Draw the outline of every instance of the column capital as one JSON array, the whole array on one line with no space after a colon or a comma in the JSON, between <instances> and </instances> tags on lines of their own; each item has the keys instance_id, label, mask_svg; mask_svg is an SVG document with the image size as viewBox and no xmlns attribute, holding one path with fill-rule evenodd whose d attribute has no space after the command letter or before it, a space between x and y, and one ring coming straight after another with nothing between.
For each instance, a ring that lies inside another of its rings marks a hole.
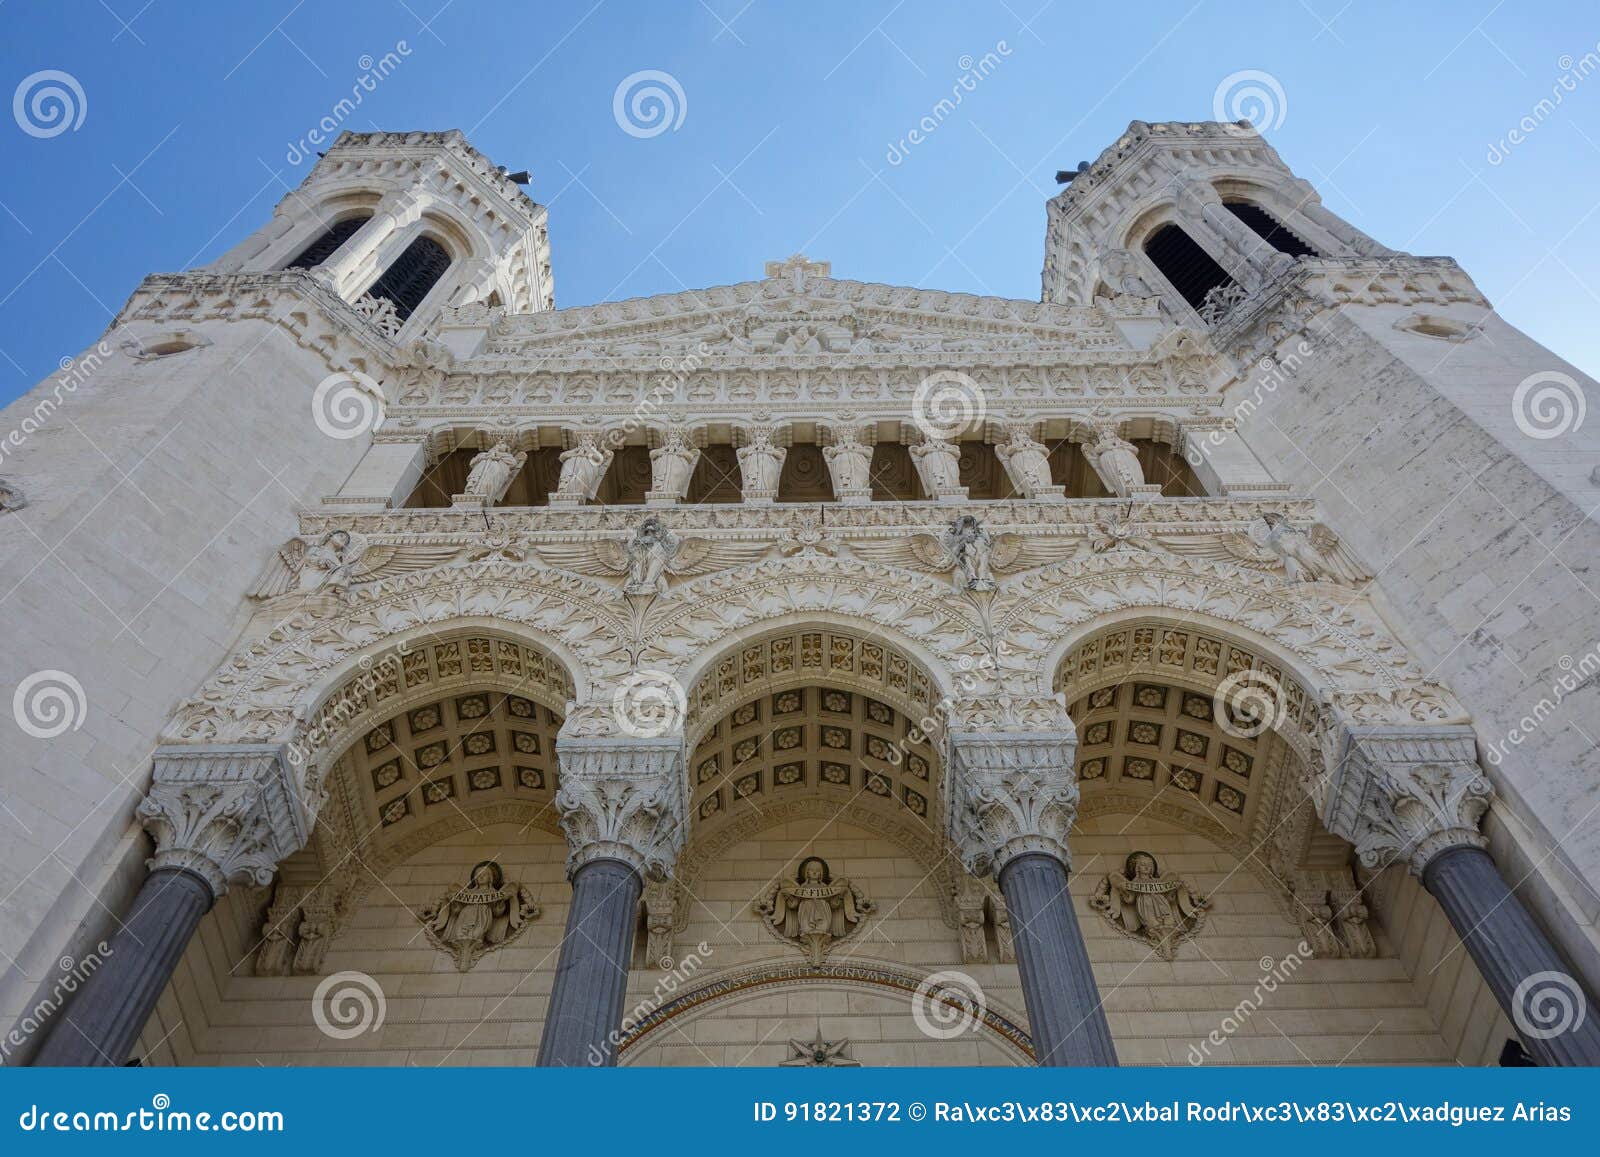
<instances>
[{"instance_id":1,"label":"column capital","mask_svg":"<svg viewBox=\"0 0 1600 1157\"><path fill-rule=\"evenodd\" d=\"M305 845L311 822L295 782L284 744L161 746L155 751L153 784L136 813L157 844L155 854L146 862L149 870L182 869L204 878L217 899L234 883L269 884L279 862Z\"/></svg>"},{"instance_id":2,"label":"column capital","mask_svg":"<svg viewBox=\"0 0 1600 1157\"><path fill-rule=\"evenodd\" d=\"M1044 853L1070 867L1068 835L1076 817L1079 795L1075 766L1076 735L1068 730L1013 732L953 732L949 739L950 836L968 870L975 875L997 874L1015 857L1029 853Z\"/></svg>"},{"instance_id":3,"label":"column capital","mask_svg":"<svg viewBox=\"0 0 1600 1157\"><path fill-rule=\"evenodd\" d=\"M1429 727L1345 727L1339 731L1317 806L1325 828L1352 843L1364 864L1375 867L1404 861L1417 876L1438 854L1455 847L1487 847L1478 827L1494 796L1493 788L1476 760L1476 737L1468 725Z\"/></svg>"},{"instance_id":4,"label":"column capital","mask_svg":"<svg viewBox=\"0 0 1600 1157\"><path fill-rule=\"evenodd\" d=\"M567 863L569 877L585 864L602 858L623 861L651 880L669 877L685 839L685 802L682 736L662 736L647 738L559 738L556 744L562 780L554 800L571 851Z\"/></svg>"}]
</instances>

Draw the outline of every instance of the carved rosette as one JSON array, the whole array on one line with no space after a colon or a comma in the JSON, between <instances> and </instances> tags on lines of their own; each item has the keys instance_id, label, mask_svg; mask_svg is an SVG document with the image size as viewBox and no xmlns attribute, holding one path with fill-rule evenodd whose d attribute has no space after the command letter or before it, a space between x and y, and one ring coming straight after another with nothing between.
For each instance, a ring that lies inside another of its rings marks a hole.
<instances>
[{"instance_id":1,"label":"carved rosette","mask_svg":"<svg viewBox=\"0 0 1600 1157\"><path fill-rule=\"evenodd\" d=\"M1326 828L1353 844L1363 863L1374 867L1405 861L1416 875L1441 852L1457 847L1485 847L1487 842L1477 828L1494 797L1492 786L1477 763L1475 737L1468 726L1436 728L1350 728L1342 733L1337 761L1329 760L1331 770L1321 794L1319 812Z\"/></svg>"},{"instance_id":2,"label":"carved rosette","mask_svg":"<svg viewBox=\"0 0 1600 1157\"><path fill-rule=\"evenodd\" d=\"M1079 794L1075 770L1076 735L1067 730L1046 732L994 733L954 733L950 739L950 835L969 872L979 876L998 872L1019 854L1038 853L1054 856L1070 867L1067 837L1076 818Z\"/></svg>"},{"instance_id":3,"label":"carved rosette","mask_svg":"<svg viewBox=\"0 0 1600 1157\"><path fill-rule=\"evenodd\" d=\"M146 862L149 870L184 869L203 877L219 899L231 883L269 884L279 862L305 845L310 825L282 745L226 745L158 748L154 759L154 782L136 812L156 843L156 853Z\"/></svg>"},{"instance_id":4,"label":"carved rosette","mask_svg":"<svg viewBox=\"0 0 1600 1157\"><path fill-rule=\"evenodd\" d=\"M567 865L569 876L591 860L614 859L626 862L652 881L668 878L682 848L686 829L681 736L636 739L562 738L557 743L562 782L554 800L570 849Z\"/></svg>"}]
</instances>

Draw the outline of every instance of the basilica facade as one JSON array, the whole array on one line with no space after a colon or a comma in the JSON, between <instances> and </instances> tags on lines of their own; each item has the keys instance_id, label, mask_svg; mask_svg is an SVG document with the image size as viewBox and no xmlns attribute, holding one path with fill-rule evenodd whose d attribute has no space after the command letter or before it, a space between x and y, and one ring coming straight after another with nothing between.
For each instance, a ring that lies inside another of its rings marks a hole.
<instances>
[{"instance_id":1,"label":"basilica facade","mask_svg":"<svg viewBox=\"0 0 1600 1157\"><path fill-rule=\"evenodd\" d=\"M1592 718L1600 611L1585 578L1600 541L1592 516L1600 441L1580 423L1586 378L1503 321L1455 261L1394 251L1332 213L1247 124L1137 122L1050 200L1038 302L853 281L800 254L721 287L557 310L544 208L458 133L343 134L263 227L207 268L146 278L102 339L6 411L0 521L7 629L0 926L7 1064L1019 1065L1600 1063L1600 844ZM1580 422L1540 428L1564 381Z\"/></svg>"}]
</instances>

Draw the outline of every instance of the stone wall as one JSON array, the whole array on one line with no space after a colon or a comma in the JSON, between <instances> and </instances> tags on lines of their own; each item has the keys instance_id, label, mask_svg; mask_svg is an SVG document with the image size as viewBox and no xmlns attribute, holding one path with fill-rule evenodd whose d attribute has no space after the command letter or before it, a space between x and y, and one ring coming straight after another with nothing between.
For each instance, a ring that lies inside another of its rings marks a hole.
<instances>
[{"instance_id":1,"label":"stone wall","mask_svg":"<svg viewBox=\"0 0 1600 1157\"><path fill-rule=\"evenodd\" d=\"M1381 908L1419 926L1383 938L1383 959L1317 961L1297 952L1299 935L1264 882L1203 837L1144 818L1103 815L1087 822L1074 839L1074 897L1122 1063L1435 1063L1493 1061L1505 1033L1472 965L1457 953L1448 984L1418 982L1415 943L1437 945L1439 917L1430 899L1404 904L1385 889ZM554 834L498 825L451 837L417 854L376 883L326 957L325 976L349 969L369 973L385 995L383 1029L342 1041L326 1038L311 1018L318 977L256 978L250 960L262 899L236 894L208 918L140 1043L150 1064L532 1064L570 894L563 875L564 847ZM830 960L882 964L914 976L954 968L975 979L991 1008L1025 1026L1022 998L1014 965L962 963L957 931L943 923L939 899L923 865L874 833L822 820L798 820L733 845L701 875L686 926L675 938L679 994L728 971L801 959L768 935L751 909L751 898L805 855L822 855L836 873L858 882L879 908L858 938L837 949ZM909 994L860 986L757 986L669 1019L621 1054L629 1065L772 1065L788 1057L790 1039L850 1039L850 1056L866 1065L1014 1064L1017 1055L988 1030L937 1040L919 1030ZM544 912L523 936L462 974L424 939L412 911L465 879L471 865L490 856L533 890ZM1164 872L1180 875L1213 902L1206 929L1169 963L1152 957L1146 945L1119 934L1088 906L1089 893L1135 847L1155 853ZM653 1008L664 972L640 966L630 978L629 1009ZM709 949L699 967L686 963L702 941ZM1274 992L1260 987L1275 972Z\"/></svg>"},{"instance_id":2,"label":"stone wall","mask_svg":"<svg viewBox=\"0 0 1600 1157\"><path fill-rule=\"evenodd\" d=\"M0 475L22 487L29 504L0 520L0 601L8 636L0 658L0 683L7 695L36 672L65 672L82 688L82 703L70 706L76 726L50 739L26 734L12 711L0 712L0 745L8 754L0 779L0 959L12 962L0 983L0 1024L7 1026L54 983L57 961L107 938L139 879L148 843L133 821L133 806L149 782L153 741L179 701L194 693L239 633L249 612L242 596L275 548L297 530L293 511L337 490L361 453L364 438L339 441L322 432L312 418L311 393L329 371L322 358L267 322L201 322L185 326L193 337L212 343L155 360L138 360L123 348L121 329L78 358L78 371L54 376L0 413L0 439L29 429L40 411L45 424L6 448Z\"/></svg>"}]
</instances>

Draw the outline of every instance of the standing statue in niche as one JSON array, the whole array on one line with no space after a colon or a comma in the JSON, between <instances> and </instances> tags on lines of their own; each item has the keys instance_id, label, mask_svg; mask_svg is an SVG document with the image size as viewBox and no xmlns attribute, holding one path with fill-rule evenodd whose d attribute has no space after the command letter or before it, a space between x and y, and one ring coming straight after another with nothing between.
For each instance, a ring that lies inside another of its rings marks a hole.
<instances>
[{"instance_id":1,"label":"standing statue in niche","mask_svg":"<svg viewBox=\"0 0 1600 1157\"><path fill-rule=\"evenodd\" d=\"M472 458L464 491L466 495L483 499L485 505L494 505L504 497L516 473L521 470L527 458L526 452L513 452L507 442L503 440Z\"/></svg>"},{"instance_id":2,"label":"standing statue in niche","mask_svg":"<svg viewBox=\"0 0 1600 1157\"><path fill-rule=\"evenodd\" d=\"M458 971L467 971L486 953L513 941L541 912L529 889L520 884L506 884L501 866L493 861L484 861L473 866L467 886L448 892L422 908L420 916L425 935L433 945L453 957Z\"/></svg>"},{"instance_id":3,"label":"standing statue in niche","mask_svg":"<svg viewBox=\"0 0 1600 1157\"><path fill-rule=\"evenodd\" d=\"M599 435L591 432L580 435L577 445L563 452L559 457L560 467L557 494L570 500L590 501L594 499L604 475L614 456L613 451L599 447Z\"/></svg>"},{"instance_id":4,"label":"standing statue in niche","mask_svg":"<svg viewBox=\"0 0 1600 1157\"><path fill-rule=\"evenodd\" d=\"M860 442L854 432L840 438L837 443L823 447L823 454L832 477L835 496L864 495L870 492L870 465L872 454L871 448Z\"/></svg>"},{"instance_id":5,"label":"standing statue in niche","mask_svg":"<svg viewBox=\"0 0 1600 1157\"><path fill-rule=\"evenodd\" d=\"M1129 497L1135 488L1145 484L1145 476L1135 447L1128 441L1119 436L1115 429L1108 424L1098 428L1096 440L1091 446L1085 446L1085 454L1094 470L1110 493L1118 497Z\"/></svg>"},{"instance_id":6,"label":"standing statue in niche","mask_svg":"<svg viewBox=\"0 0 1600 1157\"><path fill-rule=\"evenodd\" d=\"M649 453L652 472L651 496L663 499L682 499L687 493L695 466L701 452L690 445L687 435L681 430L671 429L666 434L662 445Z\"/></svg>"},{"instance_id":7,"label":"standing statue in niche","mask_svg":"<svg viewBox=\"0 0 1600 1157\"><path fill-rule=\"evenodd\" d=\"M1155 857L1146 852L1136 851L1127 856L1123 872L1107 874L1089 902L1117 931L1150 944L1160 959L1173 960L1178 945L1198 933L1209 909L1209 901L1195 893L1179 878L1162 878Z\"/></svg>"},{"instance_id":8,"label":"standing statue in niche","mask_svg":"<svg viewBox=\"0 0 1600 1157\"><path fill-rule=\"evenodd\" d=\"M736 455L741 472L743 494L748 498L770 499L776 496L782 467L788 450L773 445L771 432L761 427L752 432L749 443L739 448Z\"/></svg>"},{"instance_id":9,"label":"standing statue in niche","mask_svg":"<svg viewBox=\"0 0 1600 1157\"><path fill-rule=\"evenodd\" d=\"M1007 441L996 445L995 450L1018 492L1025 498L1032 499L1039 497L1051 489L1052 481L1047 451L1024 427L1013 427L1009 432Z\"/></svg>"},{"instance_id":10,"label":"standing statue in niche","mask_svg":"<svg viewBox=\"0 0 1600 1157\"><path fill-rule=\"evenodd\" d=\"M776 936L801 948L814 965L820 965L829 949L855 932L864 918L875 910L875 904L866 898L859 887L847 879L834 880L826 862L817 856L802 860L793 883L780 877L754 904L766 925Z\"/></svg>"}]
</instances>

